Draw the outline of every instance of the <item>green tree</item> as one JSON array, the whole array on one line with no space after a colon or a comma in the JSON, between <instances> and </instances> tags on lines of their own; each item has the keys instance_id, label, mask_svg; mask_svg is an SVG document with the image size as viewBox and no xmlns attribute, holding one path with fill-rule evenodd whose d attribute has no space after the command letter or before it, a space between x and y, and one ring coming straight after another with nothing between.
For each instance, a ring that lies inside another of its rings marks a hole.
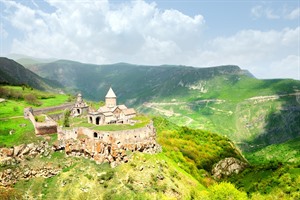
<instances>
[{"instance_id":1,"label":"green tree","mask_svg":"<svg viewBox=\"0 0 300 200\"><path fill-rule=\"evenodd\" d=\"M224 182L222 182L218 184L215 184L208 189L209 191L209 199L214 200L247 200L247 194L244 192L242 192L235 188L235 186L230 183Z\"/></svg>"},{"instance_id":2,"label":"green tree","mask_svg":"<svg viewBox=\"0 0 300 200\"><path fill-rule=\"evenodd\" d=\"M65 111L64 115L63 124L64 127L70 127L70 121L69 120L71 112L72 111L69 110Z\"/></svg>"}]
</instances>

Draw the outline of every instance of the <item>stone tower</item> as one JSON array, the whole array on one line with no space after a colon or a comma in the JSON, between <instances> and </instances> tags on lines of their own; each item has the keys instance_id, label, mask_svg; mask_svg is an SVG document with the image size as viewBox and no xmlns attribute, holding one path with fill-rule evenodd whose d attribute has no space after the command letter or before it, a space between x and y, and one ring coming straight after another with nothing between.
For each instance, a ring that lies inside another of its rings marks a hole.
<instances>
[{"instance_id":1,"label":"stone tower","mask_svg":"<svg viewBox=\"0 0 300 200\"><path fill-rule=\"evenodd\" d=\"M115 107L117 104L117 97L111 87L110 88L105 97L105 106L109 108Z\"/></svg>"},{"instance_id":2,"label":"stone tower","mask_svg":"<svg viewBox=\"0 0 300 200\"><path fill-rule=\"evenodd\" d=\"M88 110L89 106L84 102L81 94L79 93L77 96L76 102L75 103L71 111L71 115L74 116L85 114L89 111Z\"/></svg>"},{"instance_id":3,"label":"stone tower","mask_svg":"<svg viewBox=\"0 0 300 200\"><path fill-rule=\"evenodd\" d=\"M76 104L77 103L82 103L83 101L81 93L80 92L77 96Z\"/></svg>"}]
</instances>

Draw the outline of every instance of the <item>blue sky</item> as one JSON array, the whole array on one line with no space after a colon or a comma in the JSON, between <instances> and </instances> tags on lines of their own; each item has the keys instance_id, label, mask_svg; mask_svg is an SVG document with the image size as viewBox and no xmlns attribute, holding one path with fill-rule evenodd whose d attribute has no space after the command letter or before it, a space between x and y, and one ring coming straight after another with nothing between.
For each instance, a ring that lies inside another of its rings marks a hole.
<instances>
[{"instance_id":1,"label":"blue sky","mask_svg":"<svg viewBox=\"0 0 300 200\"><path fill-rule=\"evenodd\" d=\"M174 64L201 67L234 64L248 70L259 78L287 78L300 79L299 71L300 61L299 49L300 31L299 21L300 15L300 5L299 0L285 1L220 1L209 1L193 0L181 1L167 0L110 1L102 0L97 1L87 0L72 1L42 0L26 0L20 1L0 0L0 30L1 36L0 55L21 54L41 58L48 58L67 59L90 63L101 64L123 62L158 65L165 64Z\"/></svg>"}]
</instances>

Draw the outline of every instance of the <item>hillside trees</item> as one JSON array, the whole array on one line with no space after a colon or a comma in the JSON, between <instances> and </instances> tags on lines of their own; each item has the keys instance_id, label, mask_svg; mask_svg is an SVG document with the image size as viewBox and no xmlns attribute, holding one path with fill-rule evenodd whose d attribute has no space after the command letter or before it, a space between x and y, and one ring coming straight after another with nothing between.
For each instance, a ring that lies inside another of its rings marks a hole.
<instances>
[{"instance_id":1,"label":"hillside trees","mask_svg":"<svg viewBox=\"0 0 300 200\"><path fill-rule=\"evenodd\" d=\"M208 178L204 178L207 172L210 172L214 164L223 159L227 157L234 157L243 160L240 154L235 150L231 144L229 139L207 131L200 130L196 130L185 127L179 127L171 123L164 119L159 117L154 117L154 124L157 129L158 139L157 137L158 143L163 146L163 150L168 157L177 162L180 167L186 171L191 174L198 180L203 183L207 185L211 182Z\"/></svg>"}]
</instances>

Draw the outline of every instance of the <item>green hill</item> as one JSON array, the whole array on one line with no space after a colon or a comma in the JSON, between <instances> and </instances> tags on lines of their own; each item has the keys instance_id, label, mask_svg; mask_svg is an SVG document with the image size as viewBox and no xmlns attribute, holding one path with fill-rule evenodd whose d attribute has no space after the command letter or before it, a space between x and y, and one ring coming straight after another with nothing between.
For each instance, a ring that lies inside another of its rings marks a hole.
<instances>
[{"instance_id":1,"label":"green hill","mask_svg":"<svg viewBox=\"0 0 300 200\"><path fill-rule=\"evenodd\" d=\"M7 58L1 57L0 58L0 83L15 85L27 85L37 89L44 90L53 90L62 87L62 85L55 81L40 77L38 75L27 69L23 66L16 62Z\"/></svg>"},{"instance_id":2,"label":"green hill","mask_svg":"<svg viewBox=\"0 0 300 200\"><path fill-rule=\"evenodd\" d=\"M18 181L13 188L0 188L0 199L4 199L9 197L19 199L26 198L49 199L66 199L70 198L81 199L192 199L207 198L222 192L224 187L229 187L234 193L230 195L240 195L245 196L246 194L239 191L231 184L220 185L221 189L217 189L219 184L207 189L212 183L217 183L211 178L210 171L213 164L226 157L234 157L242 159L240 154L232 145L229 139L206 131L194 130L184 127L179 127L160 117L155 117L154 122L157 132L157 140L163 147L163 152L153 155L138 153L129 153L130 161L112 169L108 164L96 165L95 162L84 158L68 157L62 152L54 152L45 157L39 156L34 158L26 157L22 163L9 166L0 166L0 173L9 168L15 170L23 170L50 167L61 170L60 174L51 178L41 177ZM21 98L19 99L8 98L6 102L0 103L0 146L9 147L26 143L37 142L50 139L35 136L33 127L30 121L23 118L21 109L30 105ZM10 95L14 92L23 91L24 96L30 94L36 96L42 104L38 107L58 105L68 100L68 96L48 93L15 86L2 86L0 89L10 90ZM50 142L57 138L53 135ZM13 135L8 134L13 129Z\"/></svg>"},{"instance_id":3,"label":"green hill","mask_svg":"<svg viewBox=\"0 0 300 200\"><path fill-rule=\"evenodd\" d=\"M182 66L169 66L165 65L161 66L144 66L121 63L109 65L99 65L85 64L77 62L64 60L60 60L52 63L41 64L33 69L35 73L39 74L40 76L55 80L71 90L81 91L84 97L96 101L102 100L106 93L109 86L112 86L117 94L120 101L130 105L139 105L152 99L161 98L165 98L176 95L188 96L189 90L184 86L192 84L201 80L207 80L219 75L230 74L250 74L247 72L242 70L236 66L222 66L210 68L198 68Z\"/></svg>"},{"instance_id":4,"label":"green hill","mask_svg":"<svg viewBox=\"0 0 300 200\"><path fill-rule=\"evenodd\" d=\"M253 77L248 71L242 70L237 66L223 66L207 68L198 68L183 66L173 66L169 65L157 66L144 66L121 63L109 65L95 65L63 60L51 63L43 64L34 67L35 72L44 77L58 81L70 92L81 91L86 98L98 101L103 99L109 86L113 87L118 96L118 101L127 105L134 106L141 112L164 116L177 125L203 129L225 135L231 139L241 148L245 151L252 151L274 143L280 143L300 136L300 127L298 123L300 119L300 106L299 101L300 97L300 81L288 79L260 80Z\"/></svg>"},{"instance_id":5,"label":"green hill","mask_svg":"<svg viewBox=\"0 0 300 200\"><path fill-rule=\"evenodd\" d=\"M271 161L276 161L284 163L300 163L300 137L297 138L293 139L292 139L280 144L274 144L258 150L254 152L250 153L245 153L246 158L247 157L248 161L254 164L258 164L267 163Z\"/></svg>"},{"instance_id":6,"label":"green hill","mask_svg":"<svg viewBox=\"0 0 300 200\"><path fill-rule=\"evenodd\" d=\"M128 163L112 168L106 163L98 165L93 161L80 157L70 157L65 155L63 151L53 152L46 156L38 156L34 158L26 157L22 163L9 166L0 166L0 172L9 169L25 171L29 169L50 168L61 170L60 174L49 178L39 177L19 181L11 188L0 187L0 199L20 199L24 198L47 199L177 199L264 199L272 198L287 199L297 199L299 191L299 167L297 163L299 144L299 139L295 139L280 145L272 145L264 149L260 149L253 154L246 154L247 158L254 164L238 175L215 181L210 174L213 165L223 158L234 157L243 161L243 157L233 143L226 137L207 131L193 129L179 126L161 117L154 117L153 121L157 131L157 141L162 147L162 152L154 155L127 152L130 159ZM25 143L38 142L42 140L51 142L57 139L54 135L50 138L36 137L30 122L22 117L22 108L31 105L21 98L17 99L11 97L5 102L0 103L0 145L9 147ZM70 96L64 95L52 94L15 86L2 86L0 89L10 90L10 94L20 91L25 95L34 95L42 104L37 107L58 105L68 100ZM264 157L272 154L280 154L282 157ZM295 160L281 160L285 155ZM273 162L275 160L288 161L288 163ZM8 134L11 129L15 130L13 135ZM261 162L262 157L266 159Z\"/></svg>"}]
</instances>

